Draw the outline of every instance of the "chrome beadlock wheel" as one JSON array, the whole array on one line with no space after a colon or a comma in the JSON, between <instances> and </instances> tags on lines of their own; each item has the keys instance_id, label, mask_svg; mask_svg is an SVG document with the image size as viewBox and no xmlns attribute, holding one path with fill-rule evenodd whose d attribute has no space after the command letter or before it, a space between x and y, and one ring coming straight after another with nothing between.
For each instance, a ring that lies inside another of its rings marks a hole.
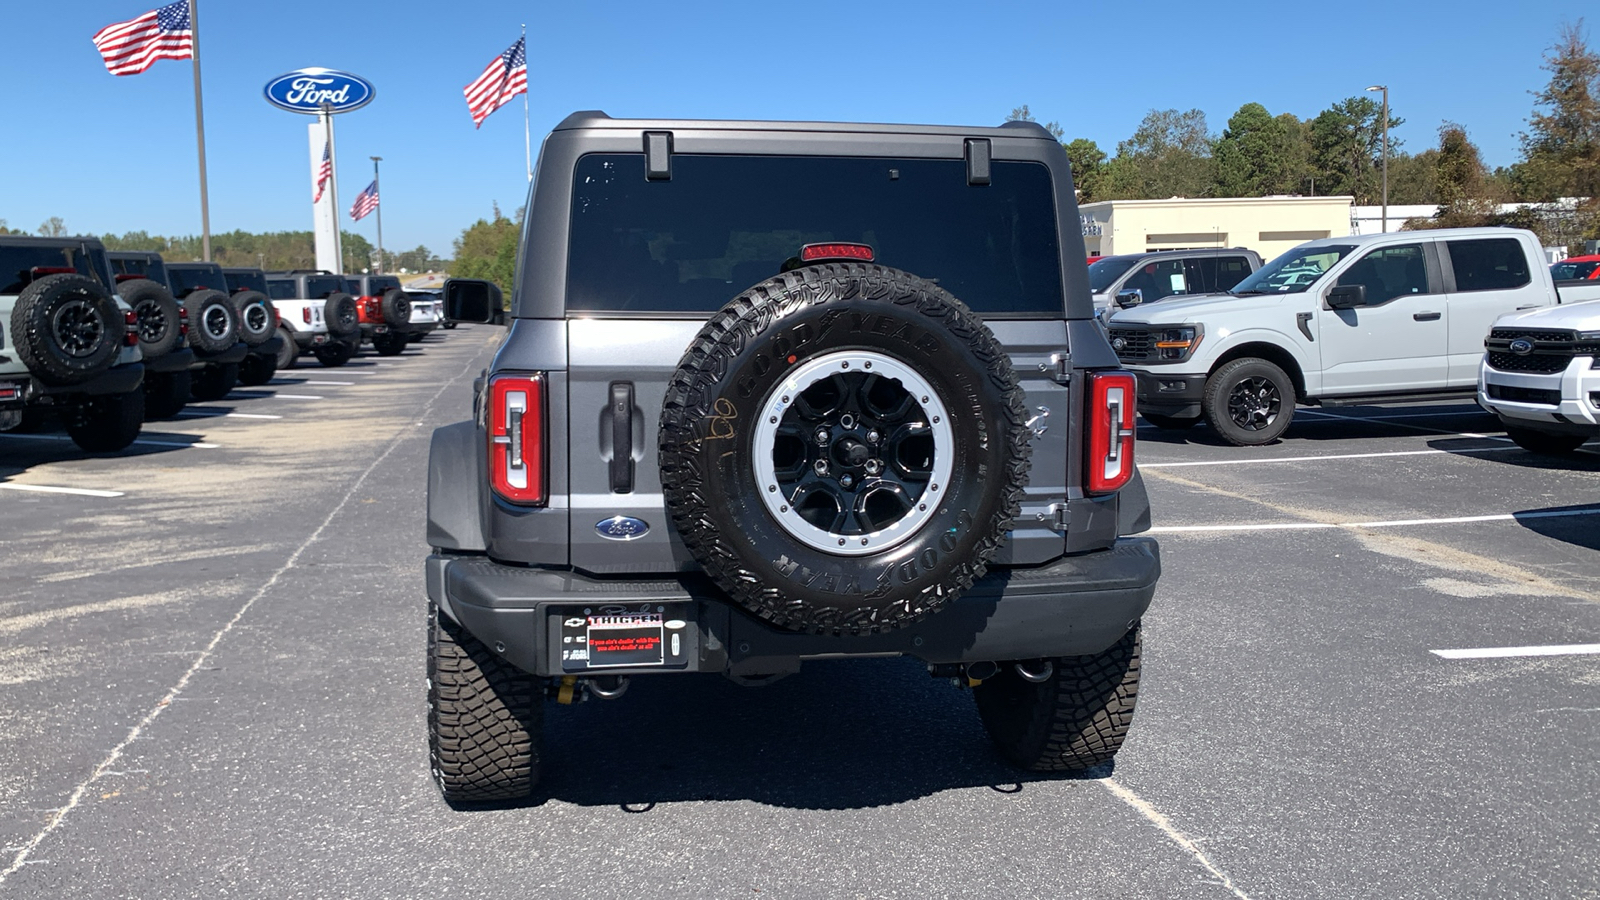
<instances>
[{"instance_id":1,"label":"chrome beadlock wheel","mask_svg":"<svg viewBox=\"0 0 1600 900\"><path fill-rule=\"evenodd\" d=\"M953 466L953 439L947 409L926 379L893 357L870 351L840 351L802 362L767 395L754 434L754 468L760 494L769 512L785 531L811 548L836 555L857 556L882 552L916 535L936 514Z\"/></svg>"}]
</instances>

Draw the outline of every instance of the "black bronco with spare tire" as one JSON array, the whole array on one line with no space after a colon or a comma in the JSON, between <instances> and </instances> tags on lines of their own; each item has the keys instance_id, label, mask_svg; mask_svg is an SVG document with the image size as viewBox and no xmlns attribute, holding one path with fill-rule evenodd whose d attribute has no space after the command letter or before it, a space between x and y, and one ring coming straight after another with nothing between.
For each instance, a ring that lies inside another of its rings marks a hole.
<instances>
[{"instance_id":1,"label":"black bronco with spare tire","mask_svg":"<svg viewBox=\"0 0 1600 900\"><path fill-rule=\"evenodd\" d=\"M1158 545L1148 537L1148 500L1133 464L1135 384L1095 323L1068 160L1060 144L1032 122L992 128L612 119L594 112L571 115L545 140L529 205L507 338L477 386L474 419L434 431L428 487L428 710L432 774L450 802L500 801L529 795L538 779L544 703L620 697L633 677L703 671L757 686L798 671L804 659L909 656L974 694L980 718L1003 755L1024 769L1075 772L1110 761L1131 722L1140 674L1140 623L1159 578ZM443 291L449 320L491 323L501 315L501 291L489 282L451 279Z\"/></svg>"},{"instance_id":2,"label":"black bronco with spare tire","mask_svg":"<svg viewBox=\"0 0 1600 900\"><path fill-rule=\"evenodd\" d=\"M138 313L116 293L116 283L104 247L94 238L41 238L0 236L0 432L22 426L25 417L57 412L71 440L89 452L114 452L124 449L138 437L145 416L144 367L140 346L143 333Z\"/></svg>"}]
</instances>

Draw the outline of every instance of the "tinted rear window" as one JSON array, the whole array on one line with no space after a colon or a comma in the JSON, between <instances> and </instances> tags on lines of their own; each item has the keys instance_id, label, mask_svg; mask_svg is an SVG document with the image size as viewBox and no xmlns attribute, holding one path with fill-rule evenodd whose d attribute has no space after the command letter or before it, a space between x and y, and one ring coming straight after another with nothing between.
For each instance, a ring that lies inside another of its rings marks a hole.
<instances>
[{"instance_id":1,"label":"tinted rear window","mask_svg":"<svg viewBox=\"0 0 1600 900\"><path fill-rule=\"evenodd\" d=\"M325 276L305 276L306 299L324 299L334 293L347 291L344 279L337 276L329 275Z\"/></svg>"},{"instance_id":2,"label":"tinted rear window","mask_svg":"<svg viewBox=\"0 0 1600 900\"><path fill-rule=\"evenodd\" d=\"M1447 241L1457 292L1513 289L1529 284L1531 280L1527 259L1520 240L1512 238L1483 239Z\"/></svg>"},{"instance_id":3,"label":"tinted rear window","mask_svg":"<svg viewBox=\"0 0 1600 900\"><path fill-rule=\"evenodd\" d=\"M967 185L965 161L866 158L673 156L671 181L646 182L643 154L594 154L583 157L576 167L568 277L567 308L576 311L710 312L757 282L779 273L785 260L798 254L803 244L834 241L871 244L878 262L933 279L981 314L1061 315L1064 309L1053 185L1047 167L1035 163L995 161L990 186Z\"/></svg>"},{"instance_id":4,"label":"tinted rear window","mask_svg":"<svg viewBox=\"0 0 1600 900\"><path fill-rule=\"evenodd\" d=\"M298 299L297 286L293 280L285 279L268 279L266 292L272 300L287 300Z\"/></svg>"},{"instance_id":5,"label":"tinted rear window","mask_svg":"<svg viewBox=\"0 0 1600 900\"><path fill-rule=\"evenodd\" d=\"M1129 270L1139 258L1135 256L1115 256L1102 258L1089 265L1088 272L1091 289L1093 293L1104 293L1115 281Z\"/></svg>"},{"instance_id":6,"label":"tinted rear window","mask_svg":"<svg viewBox=\"0 0 1600 900\"><path fill-rule=\"evenodd\" d=\"M200 289L227 290L227 282L219 267L168 267L169 284L174 295L181 297Z\"/></svg>"},{"instance_id":7,"label":"tinted rear window","mask_svg":"<svg viewBox=\"0 0 1600 900\"><path fill-rule=\"evenodd\" d=\"M34 268L71 268L80 274L89 276L105 285L110 276L102 257L97 272L96 261L80 247L0 247L0 294L17 295L32 280L31 273Z\"/></svg>"},{"instance_id":8,"label":"tinted rear window","mask_svg":"<svg viewBox=\"0 0 1600 900\"><path fill-rule=\"evenodd\" d=\"M1598 268L1600 268L1600 262L1592 261L1585 262L1563 262L1555 264L1551 268L1552 277L1556 280L1590 279Z\"/></svg>"},{"instance_id":9,"label":"tinted rear window","mask_svg":"<svg viewBox=\"0 0 1600 900\"><path fill-rule=\"evenodd\" d=\"M368 276L367 282L372 296L381 296L390 290L402 288L399 279L394 276Z\"/></svg>"},{"instance_id":10,"label":"tinted rear window","mask_svg":"<svg viewBox=\"0 0 1600 900\"><path fill-rule=\"evenodd\" d=\"M224 275L227 282L229 293L241 290L253 290L266 293L267 288L264 274L258 271L239 272L235 271L225 271Z\"/></svg>"}]
</instances>

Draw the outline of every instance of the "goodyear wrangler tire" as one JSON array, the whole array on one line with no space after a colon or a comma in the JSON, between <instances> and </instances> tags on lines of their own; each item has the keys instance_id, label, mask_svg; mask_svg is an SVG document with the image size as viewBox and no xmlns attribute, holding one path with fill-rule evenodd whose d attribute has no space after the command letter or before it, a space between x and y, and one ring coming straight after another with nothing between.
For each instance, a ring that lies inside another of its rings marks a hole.
<instances>
[{"instance_id":1,"label":"goodyear wrangler tire","mask_svg":"<svg viewBox=\"0 0 1600 900\"><path fill-rule=\"evenodd\" d=\"M538 780L543 712L543 682L519 670L493 652L429 602L428 661L427 666L429 747L432 774L445 800L456 804L514 800L529 796Z\"/></svg>"},{"instance_id":2,"label":"goodyear wrangler tire","mask_svg":"<svg viewBox=\"0 0 1600 900\"><path fill-rule=\"evenodd\" d=\"M32 374L45 384L62 386L84 383L113 366L126 333L125 319L115 300L94 280L81 275L61 273L43 276L23 288L13 307L8 336L18 356Z\"/></svg>"},{"instance_id":3,"label":"goodyear wrangler tire","mask_svg":"<svg viewBox=\"0 0 1600 900\"><path fill-rule=\"evenodd\" d=\"M251 347L257 347L265 343L273 337L277 326L272 303L265 294L252 290L245 290L231 295L230 299L235 309L239 324L239 339Z\"/></svg>"},{"instance_id":4,"label":"goodyear wrangler tire","mask_svg":"<svg viewBox=\"0 0 1600 900\"><path fill-rule=\"evenodd\" d=\"M216 289L201 289L188 294L182 301L188 313L190 343L194 348L207 354L221 353L234 347L239 339L239 328L237 311L228 295Z\"/></svg>"},{"instance_id":5,"label":"goodyear wrangler tire","mask_svg":"<svg viewBox=\"0 0 1600 900\"><path fill-rule=\"evenodd\" d=\"M139 278L117 284L118 294L135 314L140 349L145 358L156 358L172 352L180 346L182 337L179 305L165 286L149 279Z\"/></svg>"},{"instance_id":6,"label":"goodyear wrangler tire","mask_svg":"<svg viewBox=\"0 0 1600 900\"><path fill-rule=\"evenodd\" d=\"M740 294L700 329L669 383L661 418L659 454L666 504L685 543L710 576L743 608L779 627L816 634L871 634L909 625L939 611L982 576L1017 512L1027 478L1029 453L1021 392L1007 354L984 323L957 299L929 281L895 269L861 264L809 266L774 277Z\"/></svg>"}]
</instances>

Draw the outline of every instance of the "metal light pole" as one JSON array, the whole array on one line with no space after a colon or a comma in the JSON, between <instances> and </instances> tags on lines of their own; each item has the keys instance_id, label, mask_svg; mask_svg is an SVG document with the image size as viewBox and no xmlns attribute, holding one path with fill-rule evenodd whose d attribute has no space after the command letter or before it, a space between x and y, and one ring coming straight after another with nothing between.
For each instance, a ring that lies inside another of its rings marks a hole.
<instances>
[{"instance_id":1,"label":"metal light pole","mask_svg":"<svg viewBox=\"0 0 1600 900\"><path fill-rule=\"evenodd\" d=\"M374 210L376 217L378 259L377 264L377 274L384 274L384 264L381 219L381 199L380 203ZM374 163L374 189L381 198L381 190L378 183L379 173L379 164L382 158L378 156L371 156Z\"/></svg>"},{"instance_id":2,"label":"metal light pole","mask_svg":"<svg viewBox=\"0 0 1600 900\"><path fill-rule=\"evenodd\" d=\"M1389 111L1389 102L1388 89L1386 85L1374 85L1367 88L1367 92L1382 91L1382 160L1381 164L1382 176L1382 231L1387 234L1387 211L1388 201L1387 166L1389 155L1388 143Z\"/></svg>"}]
</instances>

